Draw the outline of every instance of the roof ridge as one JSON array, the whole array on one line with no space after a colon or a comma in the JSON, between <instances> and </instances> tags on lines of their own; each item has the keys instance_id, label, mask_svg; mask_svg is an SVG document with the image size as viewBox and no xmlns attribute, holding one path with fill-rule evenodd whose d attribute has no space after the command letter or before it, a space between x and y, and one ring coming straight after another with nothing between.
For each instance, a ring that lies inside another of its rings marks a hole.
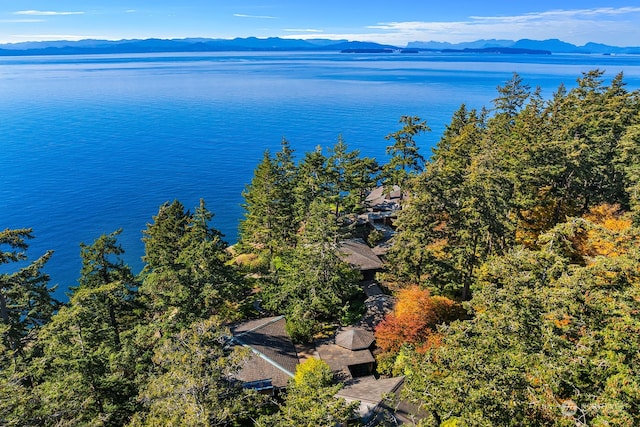
<instances>
[{"instance_id":1,"label":"roof ridge","mask_svg":"<svg viewBox=\"0 0 640 427\"><path fill-rule=\"evenodd\" d=\"M270 364L272 365L286 374L291 377L294 377L294 373L291 372L281 365L263 353L252 346L248 344L244 343L240 337L234 337L238 343L247 348ZM299 358L296 351L296 357L299 363ZM273 322L269 322L268 324L275 323Z\"/></svg>"},{"instance_id":2,"label":"roof ridge","mask_svg":"<svg viewBox=\"0 0 640 427\"><path fill-rule=\"evenodd\" d=\"M253 353L257 355L267 362L286 374L291 377L295 375L284 367L251 345L245 343L242 339L242 337L250 333L277 322L285 318L284 314L278 316L274 317L267 321L253 328L243 332L233 337L238 343L245 347L250 349ZM299 363L299 358L296 350L295 356ZM295 352L295 346L294 349Z\"/></svg>"}]
</instances>

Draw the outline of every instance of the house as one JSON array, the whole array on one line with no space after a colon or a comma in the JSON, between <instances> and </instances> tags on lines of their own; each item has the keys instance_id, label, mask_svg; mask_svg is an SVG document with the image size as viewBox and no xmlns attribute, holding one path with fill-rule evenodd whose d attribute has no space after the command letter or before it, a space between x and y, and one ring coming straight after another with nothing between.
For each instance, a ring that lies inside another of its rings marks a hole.
<instances>
[{"instance_id":1,"label":"house","mask_svg":"<svg viewBox=\"0 0 640 427\"><path fill-rule=\"evenodd\" d=\"M244 386L266 393L271 393L275 390L285 388L289 379L295 375L296 367L300 363L296 349L285 329L285 316L276 316L247 321L230 327L233 336L232 340L237 345L241 345L251 350L251 355L242 365L241 369L233 376L242 382Z\"/></svg>"},{"instance_id":2,"label":"house","mask_svg":"<svg viewBox=\"0 0 640 427\"><path fill-rule=\"evenodd\" d=\"M322 341L317 343L316 347L319 358L327 363L337 377L343 380L370 375L374 372L375 359L371 351L371 348L375 340L373 334L363 328L348 327L340 329L336 334L335 338Z\"/></svg>"},{"instance_id":3,"label":"house","mask_svg":"<svg viewBox=\"0 0 640 427\"><path fill-rule=\"evenodd\" d=\"M392 212L400 209L400 203L402 199L402 195L399 186L394 185L390 192L382 186L377 187L368 194L365 200L365 205L370 212Z\"/></svg>"},{"instance_id":4,"label":"house","mask_svg":"<svg viewBox=\"0 0 640 427\"><path fill-rule=\"evenodd\" d=\"M392 414L396 419L401 420L402 413L399 408L389 407L385 399L389 394L397 393L403 382L404 378L391 378L377 379L373 376L375 359L371 351L375 339L372 332L363 327L346 327L338 330L333 338L315 343L315 351L309 351L308 357L316 357L327 362L336 376L345 386L334 397L343 398L349 402L359 401L358 415L369 425L376 425L382 418L383 414ZM256 390L262 393L272 394L286 387L293 376L300 361L297 349L286 332L284 316L274 316L247 321L231 326L232 337L231 341L232 345L241 345L251 350L250 357L244 361L234 378L242 382L244 387Z\"/></svg>"},{"instance_id":5,"label":"house","mask_svg":"<svg viewBox=\"0 0 640 427\"><path fill-rule=\"evenodd\" d=\"M339 251L341 259L352 266L355 269L361 272L363 280L373 280L375 277L375 273L383 269L383 264L381 260L365 242L361 239L351 239L340 242L339 247Z\"/></svg>"},{"instance_id":6,"label":"house","mask_svg":"<svg viewBox=\"0 0 640 427\"><path fill-rule=\"evenodd\" d=\"M365 301L365 306L366 310L363 316L357 324L356 326L361 327L371 332L374 332L377 325L384 319L386 315L392 311L395 304L395 298L389 295L385 295L381 291L376 294L372 293Z\"/></svg>"},{"instance_id":7,"label":"house","mask_svg":"<svg viewBox=\"0 0 640 427\"><path fill-rule=\"evenodd\" d=\"M389 416L396 412L394 407L390 407L386 401L386 397L392 395L397 395L404 382L404 377L384 378L377 379L371 376L359 378L349 381L345 385L334 397L345 399L348 402L359 402L359 406L357 412L362 421L368 425L373 425L377 424L376 419L379 415L382 419L385 411Z\"/></svg>"},{"instance_id":8,"label":"house","mask_svg":"<svg viewBox=\"0 0 640 427\"><path fill-rule=\"evenodd\" d=\"M406 198L407 194L402 194L399 186L393 186L390 192L382 186L372 190L368 195L365 201L365 205L367 209L366 213L359 215L358 219L359 223L368 225L369 229L378 233L378 242L372 249L375 254L382 257L387 253L391 246L391 240L396 233L393 222L397 217L398 212L401 208L401 202L403 198Z\"/></svg>"}]
</instances>

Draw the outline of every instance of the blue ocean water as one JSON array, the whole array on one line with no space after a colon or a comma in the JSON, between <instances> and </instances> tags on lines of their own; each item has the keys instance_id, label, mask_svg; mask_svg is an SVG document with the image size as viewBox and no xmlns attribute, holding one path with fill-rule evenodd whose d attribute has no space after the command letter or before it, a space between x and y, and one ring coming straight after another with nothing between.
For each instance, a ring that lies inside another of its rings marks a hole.
<instances>
[{"instance_id":1,"label":"blue ocean water","mask_svg":"<svg viewBox=\"0 0 640 427\"><path fill-rule=\"evenodd\" d=\"M0 228L33 227L36 238L31 241L29 254L32 259L52 248L56 253L45 269L60 288L57 295L64 299L64 291L78 279L80 269L79 242L91 243L99 235L124 228L120 241L126 251L125 259L137 273L143 252L141 233L163 202L178 199L191 208L203 197L216 216L212 224L223 232L230 243L236 240L238 221L242 216L241 193L266 148L277 152L282 138L288 138L299 157L316 146L331 146L341 134L350 148L385 161L386 135L398 129L400 115L417 115L427 120L433 131L418 140L424 154L429 154L455 110L463 103L472 108L490 107L497 88L517 71L531 87L540 86L547 97L562 83L571 88L582 72L598 68L606 70L607 79L622 71L630 90L640 88L640 56L416 54L230 53L16 57L0 57Z\"/></svg>"}]
</instances>

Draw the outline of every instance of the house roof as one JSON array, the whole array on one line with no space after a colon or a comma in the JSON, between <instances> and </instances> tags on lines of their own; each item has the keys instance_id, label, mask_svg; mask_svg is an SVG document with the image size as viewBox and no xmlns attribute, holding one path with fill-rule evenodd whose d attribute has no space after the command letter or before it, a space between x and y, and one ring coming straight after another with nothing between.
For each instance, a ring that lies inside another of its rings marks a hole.
<instances>
[{"instance_id":1,"label":"house roof","mask_svg":"<svg viewBox=\"0 0 640 427\"><path fill-rule=\"evenodd\" d=\"M388 313L392 311L395 303L395 298L389 295L381 294L368 297L365 301L366 312L365 313L358 323L357 326L361 327L370 331L374 331L376 326L381 322Z\"/></svg>"},{"instance_id":2,"label":"house roof","mask_svg":"<svg viewBox=\"0 0 640 427\"><path fill-rule=\"evenodd\" d=\"M375 360L371 352L367 349L353 351L337 345L331 340L317 344L316 348L320 359L326 362L334 372L342 372L348 375L349 371L349 366L362 365L360 364L374 363Z\"/></svg>"},{"instance_id":3,"label":"house roof","mask_svg":"<svg viewBox=\"0 0 640 427\"><path fill-rule=\"evenodd\" d=\"M375 340L374 334L362 328L348 327L350 328L345 328L338 332L335 339L335 343L340 346L349 350L359 350L368 349Z\"/></svg>"},{"instance_id":4,"label":"house roof","mask_svg":"<svg viewBox=\"0 0 640 427\"><path fill-rule=\"evenodd\" d=\"M384 186L377 187L369 193L365 200L366 205L375 210L390 210L397 209L397 204L400 200L401 196L400 187L395 184L389 194L386 194Z\"/></svg>"},{"instance_id":5,"label":"house roof","mask_svg":"<svg viewBox=\"0 0 640 427\"><path fill-rule=\"evenodd\" d=\"M340 242L339 249L342 259L356 268L360 270L376 270L382 268L382 261L362 239L351 239Z\"/></svg>"},{"instance_id":6,"label":"house roof","mask_svg":"<svg viewBox=\"0 0 640 427\"><path fill-rule=\"evenodd\" d=\"M288 379L294 375L299 359L294 345L285 330L285 316L278 316L248 321L234 326L230 328L236 342L251 349L253 353L252 357L245 361L236 377L245 382L271 379L274 386L283 387L287 385Z\"/></svg>"},{"instance_id":7,"label":"house roof","mask_svg":"<svg viewBox=\"0 0 640 427\"><path fill-rule=\"evenodd\" d=\"M395 393L404 382L404 377L400 377L381 379L376 379L372 376L355 379L346 384L334 397L343 398L348 402L360 401L360 405L358 411L360 416L364 419L368 419L375 410L383 401L385 395L391 393Z\"/></svg>"},{"instance_id":8,"label":"house roof","mask_svg":"<svg viewBox=\"0 0 640 427\"><path fill-rule=\"evenodd\" d=\"M252 352L250 357L243 362L239 370L234 376L236 378L244 383L248 383L266 380L271 380L271 384L275 387L280 388L286 387L291 376L286 372L274 366L259 355Z\"/></svg>"}]
</instances>

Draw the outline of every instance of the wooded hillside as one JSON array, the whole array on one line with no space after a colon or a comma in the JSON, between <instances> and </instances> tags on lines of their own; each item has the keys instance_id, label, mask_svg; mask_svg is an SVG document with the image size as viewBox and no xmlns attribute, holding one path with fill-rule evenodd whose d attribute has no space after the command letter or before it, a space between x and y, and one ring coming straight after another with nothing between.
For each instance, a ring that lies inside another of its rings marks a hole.
<instances>
[{"instance_id":1,"label":"wooded hillside","mask_svg":"<svg viewBox=\"0 0 640 427\"><path fill-rule=\"evenodd\" d=\"M230 324L258 316L284 314L291 339L308 343L338 327L355 323L364 312L359 273L341 257L340 242L356 236L375 244L384 236L361 222L369 192L378 185L399 193L399 210L392 217L394 232L378 282L397 302L376 330L378 375L406 375L402 398L414 404L423 426L640 426L640 93L627 90L621 74L606 83L602 70L583 73L572 90L561 87L550 96L532 88L517 75L500 87L492 106L480 111L459 107L430 156L420 151L415 139L429 130L426 120L407 115L387 138L389 161L382 165L350 148L340 136L334 146L306 153L298 160L286 139L275 156L266 151L243 195L246 215L240 224L240 241L230 248L210 223L213 215L202 201L192 212L177 201L164 203L143 232L145 268L136 275L125 263L117 231L80 246L82 269L66 303L55 301L45 270L51 251L31 261L27 243L33 236L31 229L0 231L0 262L8 273L0 274L0 425L12 426L290 425L313 419L315 425L333 426L353 418L356 405L333 398L340 388L323 362L302 363L287 392L273 398L243 386L233 375L248 357L248 349L230 345Z\"/></svg>"}]
</instances>

